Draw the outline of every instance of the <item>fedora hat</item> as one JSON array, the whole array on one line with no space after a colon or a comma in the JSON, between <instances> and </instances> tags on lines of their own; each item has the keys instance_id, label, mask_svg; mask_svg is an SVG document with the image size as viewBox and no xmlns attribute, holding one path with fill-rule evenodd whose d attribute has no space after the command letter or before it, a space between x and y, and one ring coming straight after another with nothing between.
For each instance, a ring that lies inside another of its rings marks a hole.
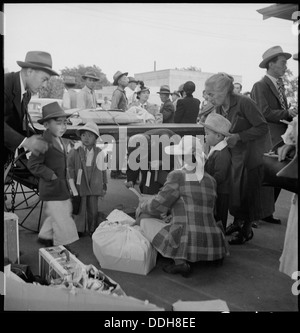
<instances>
[{"instance_id":1,"label":"fedora hat","mask_svg":"<svg viewBox=\"0 0 300 333\"><path fill-rule=\"evenodd\" d=\"M172 93L172 95L177 95L175 96L181 97L180 93L178 91L174 90Z\"/></svg>"},{"instance_id":2,"label":"fedora hat","mask_svg":"<svg viewBox=\"0 0 300 333\"><path fill-rule=\"evenodd\" d=\"M259 65L260 68L266 68L266 64L273 58L280 55L284 55L286 58L287 59L291 58L292 55L289 53L285 53L280 46L274 46L264 52L262 56L263 60Z\"/></svg>"},{"instance_id":3,"label":"fedora hat","mask_svg":"<svg viewBox=\"0 0 300 333\"><path fill-rule=\"evenodd\" d=\"M83 75L82 76L83 79L90 78L95 80L98 81L101 79L98 77L97 77L95 73L91 71L88 71Z\"/></svg>"},{"instance_id":4,"label":"fedora hat","mask_svg":"<svg viewBox=\"0 0 300 333\"><path fill-rule=\"evenodd\" d=\"M140 93L145 91L149 91L150 94L150 88L144 86L144 87L137 91L137 94L141 94Z\"/></svg>"},{"instance_id":5,"label":"fedora hat","mask_svg":"<svg viewBox=\"0 0 300 333\"><path fill-rule=\"evenodd\" d=\"M52 60L51 56L48 52L40 51L28 51L26 55L24 63L23 61L17 61L17 63L20 67L25 68L39 69L51 75L55 75L59 76L60 75L53 70L52 69Z\"/></svg>"},{"instance_id":6,"label":"fedora hat","mask_svg":"<svg viewBox=\"0 0 300 333\"><path fill-rule=\"evenodd\" d=\"M69 117L72 115L70 114L66 114L64 111L57 102L53 102L44 106L42 109L42 118L37 120L38 122L38 123L42 124L46 121L54 118L63 117Z\"/></svg>"},{"instance_id":7,"label":"fedora hat","mask_svg":"<svg viewBox=\"0 0 300 333\"><path fill-rule=\"evenodd\" d=\"M298 57L299 53L295 53L293 56L294 61L295 60L298 60Z\"/></svg>"},{"instance_id":8,"label":"fedora hat","mask_svg":"<svg viewBox=\"0 0 300 333\"><path fill-rule=\"evenodd\" d=\"M65 84L72 85L76 85L76 81L75 77L71 76L67 76L65 77L64 77L63 81Z\"/></svg>"},{"instance_id":9,"label":"fedora hat","mask_svg":"<svg viewBox=\"0 0 300 333\"><path fill-rule=\"evenodd\" d=\"M183 88L184 84L181 84L178 88L178 90L179 94L181 92L183 92Z\"/></svg>"},{"instance_id":10,"label":"fedora hat","mask_svg":"<svg viewBox=\"0 0 300 333\"><path fill-rule=\"evenodd\" d=\"M94 122L90 122L92 121L88 122L81 128L76 131L77 135L80 136L82 131L89 131L93 133L97 136L98 139L99 135L99 130L97 124Z\"/></svg>"},{"instance_id":11,"label":"fedora hat","mask_svg":"<svg viewBox=\"0 0 300 333\"><path fill-rule=\"evenodd\" d=\"M171 93L170 89L168 85L163 85L160 87L160 91L156 93L161 94L171 94Z\"/></svg>"},{"instance_id":12,"label":"fedora hat","mask_svg":"<svg viewBox=\"0 0 300 333\"><path fill-rule=\"evenodd\" d=\"M213 131L221 134L225 136L229 136L231 135L229 132L229 131L231 127L231 122L227 119L221 115L216 113L210 113L207 117L204 123L200 121L199 123L205 127Z\"/></svg>"},{"instance_id":13,"label":"fedora hat","mask_svg":"<svg viewBox=\"0 0 300 333\"><path fill-rule=\"evenodd\" d=\"M113 85L118 85L118 81L120 77L121 79L121 76L126 75L127 77L128 73L129 72L122 73L121 71L117 71L114 75L113 78L114 82L113 80Z\"/></svg>"}]
</instances>

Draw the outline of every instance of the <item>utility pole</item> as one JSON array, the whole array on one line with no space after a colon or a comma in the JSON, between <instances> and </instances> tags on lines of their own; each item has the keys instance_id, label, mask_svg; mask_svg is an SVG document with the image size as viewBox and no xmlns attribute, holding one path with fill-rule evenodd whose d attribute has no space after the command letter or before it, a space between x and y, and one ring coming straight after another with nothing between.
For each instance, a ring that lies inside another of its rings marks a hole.
<instances>
[{"instance_id":1,"label":"utility pole","mask_svg":"<svg viewBox=\"0 0 300 333\"><path fill-rule=\"evenodd\" d=\"M156 61L154 61L154 71L156 71Z\"/></svg>"}]
</instances>

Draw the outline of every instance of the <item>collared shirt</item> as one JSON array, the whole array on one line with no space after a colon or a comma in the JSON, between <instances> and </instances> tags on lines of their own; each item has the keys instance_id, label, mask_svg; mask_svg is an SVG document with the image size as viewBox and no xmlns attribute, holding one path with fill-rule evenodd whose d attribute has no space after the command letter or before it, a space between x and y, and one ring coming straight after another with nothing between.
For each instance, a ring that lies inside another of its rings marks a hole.
<instances>
[{"instance_id":1,"label":"collared shirt","mask_svg":"<svg viewBox=\"0 0 300 333\"><path fill-rule=\"evenodd\" d=\"M278 90L277 79L274 77L268 74L265 75L272 81L272 82L276 88L278 92Z\"/></svg>"},{"instance_id":2,"label":"collared shirt","mask_svg":"<svg viewBox=\"0 0 300 333\"><path fill-rule=\"evenodd\" d=\"M94 155L94 151L93 147L91 150L89 150L86 148L84 148L86 155L86 166L92 166L92 163Z\"/></svg>"},{"instance_id":3,"label":"collared shirt","mask_svg":"<svg viewBox=\"0 0 300 333\"><path fill-rule=\"evenodd\" d=\"M214 151L220 151L224 149L227 145L227 142L226 137L225 139L221 141L217 144L210 149L212 150L210 150L208 155L207 158L212 155Z\"/></svg>"},{"instance_id":4,"label":"collared shirt","mask_svg":"<svg viewBox=\"0 0 300 333\"><path fill-rule=\"evenodd\" d=\"M22 102L24 93L26 93L26 92L22 78L21 73L20 71L20 79L21 93L21 104Z\"/></svg>"},{"instance_id":5,"label":"collared shirt","mask_svg":"<svg viewBox=\"0 0 300 333\"><path fill-rule=\"evenodd\" d=\"M85 86L78 92L77 97L77 108L84 109L96 109L97 107L97 103L96 98L95 91L90 89L86 86Z\"/></svg>"}]
</instances>

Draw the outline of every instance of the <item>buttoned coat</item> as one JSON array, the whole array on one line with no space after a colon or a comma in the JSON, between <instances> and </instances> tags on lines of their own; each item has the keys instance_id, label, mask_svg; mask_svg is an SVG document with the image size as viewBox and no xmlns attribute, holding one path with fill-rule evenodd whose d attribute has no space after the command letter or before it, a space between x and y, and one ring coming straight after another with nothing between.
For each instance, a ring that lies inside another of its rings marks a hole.
<instances>
[{"instance_id":1,"label":"buttoned coat","mask_svg":"<svg viewBox=\"0 0 300 333\"><path fill-rule=\"evenodd\" d=\"M214 208L216 196L216 182L211 176L206 173L200 182L196 180L192 181L186 179L186 170L178 170L170 172L164 185L160 192L152 198L144 202L140 203L140 213L145 213L154 216L158 216L163 213L165 214L170 210L172 218L170 223L169 223L155 235L152 241L153 246L165 257L176 259L184 259L192 262L201 261L211 261L223 258L227 253L225 242L225 238L220 228L218 227L214 218Z\"/></svg>"},{"instance_id":2,"label":"buttoned coat","mask_svg":"<svg viewBox=\"0 0 300 333\"><path fill-rule=\"evenodd\" d=\"M278 92L272 81L265 75L261 80L255 83L252 89L251 93L251 97L257 104L267 121L269 126L271 142L270 141L266 151L268 151L275 145L282 140L281 136L286 131L287 125L279 121L284 120L290 121L293 119L289 114L288 110L283 110L281 106ZM285 98L286 107L287 106L287 102Z\"/></svg>"},{"instance_id":3,"label":"buttoned coat","mask_svg":"<svg viewBox=\"0 0 300 333\"><path fill-rule=\"evenodd\" d=\"M200 110L200 100L196 98L195 99L192 95L188 95L182 99L177 100L177 104L174 119L174 123L195 123L197 122L197 118Z\"/></svg>"},{"instance_id":4,"label":"buttoned coat","mask_svg":"<svg viewBox=\"0 0 300 333\"><path fill-rule=\"evenodd\" d=\"M21 103L21 93L20 76L20 72L14 72L5 74L4 79L4 162L6 162L9 155L13 153L22 142L26 136L26 132L23 128L23 121L25 113Z\"/></svg>"},{"instance_id":5,"label":"buttoned coat","mask_svg":"<svg viewBox=\"0 0 300 333\"><path fill-rule=\"evenodd\" d=\"M47 150L44 154L40 153L39 156L30 155L27 166L31 173L39 179L39 193L41 201L58 201L70 199L70 192L67 173L67 150L65 144L62 139L64 150L62 150L59 144L48 130L44 130L43 137L49 145ZM54 173L57 177L57 179L51 180Z\"/></svg>"},{"instance_id":6,"label":"buttoned coat","mask_svg":"<svg viewBox=\"0 0 300 333\"><path fill-rule=\"evenodd\" d=\"M163 116L163 123L174 123L174 115L175 111L174 106L170 99L169 99L161 106L160 111L160 112Z\"/></svg>"},{"instance_id":7,"label":"buttoned coat","mask_svg":"<svg viewBox=\"0 0 300 333\"><path fill-rule=\"evenodd\" d=\"M77 189L80 196L89 196L93 195L98 196L104 196L103 185L107 183L107 173L106 169L104 170L105 155L99 147L95 146L94 151L94 156L92 162L91 168L92 168L90 181L89 181L86 164L85 152L83 146L79 146L76 148L71 149L68 155L68 163L69 177L74 180ZM81 168L82 173L80 185L77 184L78 172Z\"/></svg>"}]
</instances>

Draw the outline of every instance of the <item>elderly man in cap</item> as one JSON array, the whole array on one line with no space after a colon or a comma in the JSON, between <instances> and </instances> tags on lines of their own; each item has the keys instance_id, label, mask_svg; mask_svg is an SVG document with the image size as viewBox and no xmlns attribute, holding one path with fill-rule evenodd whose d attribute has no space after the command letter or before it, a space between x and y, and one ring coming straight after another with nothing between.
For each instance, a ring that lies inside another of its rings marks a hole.
<instances>
[{"instance_id":1,"label":"elderly man in cap","mask_svg":"<svg viewBox=\"0 0 300 333\"><path fill-rule=\"evenodd\" d=\"M111 109L117 109L121 110L125 112L128 108L128 101L126 96L125 89L128 86L129 80L127 76L128 72L117 71L113 77L113 85L118 85L117 89L113 93L111 103ZM119 142L116 142L115 146L116 160L116 170L111 170L111 178L118 179L125 179L126 175L121 172L122 165L118 165L120 164L119 150ZM126 155L126 151L122 152L122 156L124 157L124 162ZM121 157L121 164L123 159Z\"/></svg>"},{"instance_id":2,"label":"elderly man in cap","mask_svg":"<svg viewBox=\"0 0 300 333\"><path fill-rule=\"evenodd\" d=\"M174 123L174 113L175 111L174 106L172 102L169 97L171 93L168 85L163 85L160 87L160 91L156 93L160 94L160 98L162 102L162 103L160 110L161 115L162 113L163 119L163 123Z\"/></svg>"},{"instance_id":3,"label":"elderly man in cap","mask_svg":"<svg viewBox=\"0 0 300 333\"><path fill-rule=\"evenodd\" d=\"M64 89L62 105L64 109L72 109L77 107L77 92L73 89L76 85L76 82L75 77L70 76L66 76L64 79L65 91Z\"/></svg>"},{"instance_id":4,"label":"elderly man in cap","mask_svg":"<svg viewBox=\"0 0 300 333\"><path fill-rule=\"evenodd\" d=\"M196 98L194 98L192 94L195 91L196 87L193 81L188 81L184 84L183 89L184 93L185 91L185 97L182 99L178 100L176 109L175 113L174 122L177 123L196 123L197 121L198 116L200 108L200 100Z\"/></svg>"},{"instance_id":5,"label":"elderly man in cap","mask_svg":"<svg viewBox=\"0 0 300 333\"><path fill-rule=\"evenodd\" d=\"M89 71L82 75L82 77L85 82L85 86L78 92L77 99L77 108L84 109L96 109L97 107L97 102L96 95L94 90L96 85L96 82L100 80L100 78L96 76L95 72Z\"/></svg>"},{"instance_id":6,"label":"elderly man in cap","mask_svg":"<svg viewBox=\"0 0 300 333\"><path fill-rule=\"evenodd\" d=\"M291 58L291 54L284 52L280 46L274 46L264 52L262 57L263 59L259 65L260 68L266 69L266 75L259 81L255 83L252 89L251 94L252 99L255 101L265 117L269 126L270 135L270 139L265 148L267 152L273 147L281 141L281 136L286 131L287 125L280 120L291 121L293 117L297 115L298 111L294 109L289 109L284 90L284 86L282 78L287 69L287 60ZM265 206L274 204L280 193L280 188L274 188L262 188L262 201L265 201ZM263 219L265 221L270 223L279 224L281 223L279 219L275 219L272 214Z\"/></svg>"},{"instance_id":7,"label":"elderly man in cap","mask_svg":"<svg viewBox=\"0 0 300 333\"><path fill-rule=\"evenodd\" d=\"M17 63L22 69L18 72L7 73L4 77L4 159L5 169L10 165L10 161L14 158L15 151L19 148L31 151L35 156L45 152L48 148L48 144L38 135L31 135L35 132L28 110L28 104L31 98L31 94L37 93L41 87L46 88L49 78L54 75L60 75L52 69L52 59L49 53L41 51L30 51L26 54L25 61L17 61Z\"/></svg>"}]
</instances>

